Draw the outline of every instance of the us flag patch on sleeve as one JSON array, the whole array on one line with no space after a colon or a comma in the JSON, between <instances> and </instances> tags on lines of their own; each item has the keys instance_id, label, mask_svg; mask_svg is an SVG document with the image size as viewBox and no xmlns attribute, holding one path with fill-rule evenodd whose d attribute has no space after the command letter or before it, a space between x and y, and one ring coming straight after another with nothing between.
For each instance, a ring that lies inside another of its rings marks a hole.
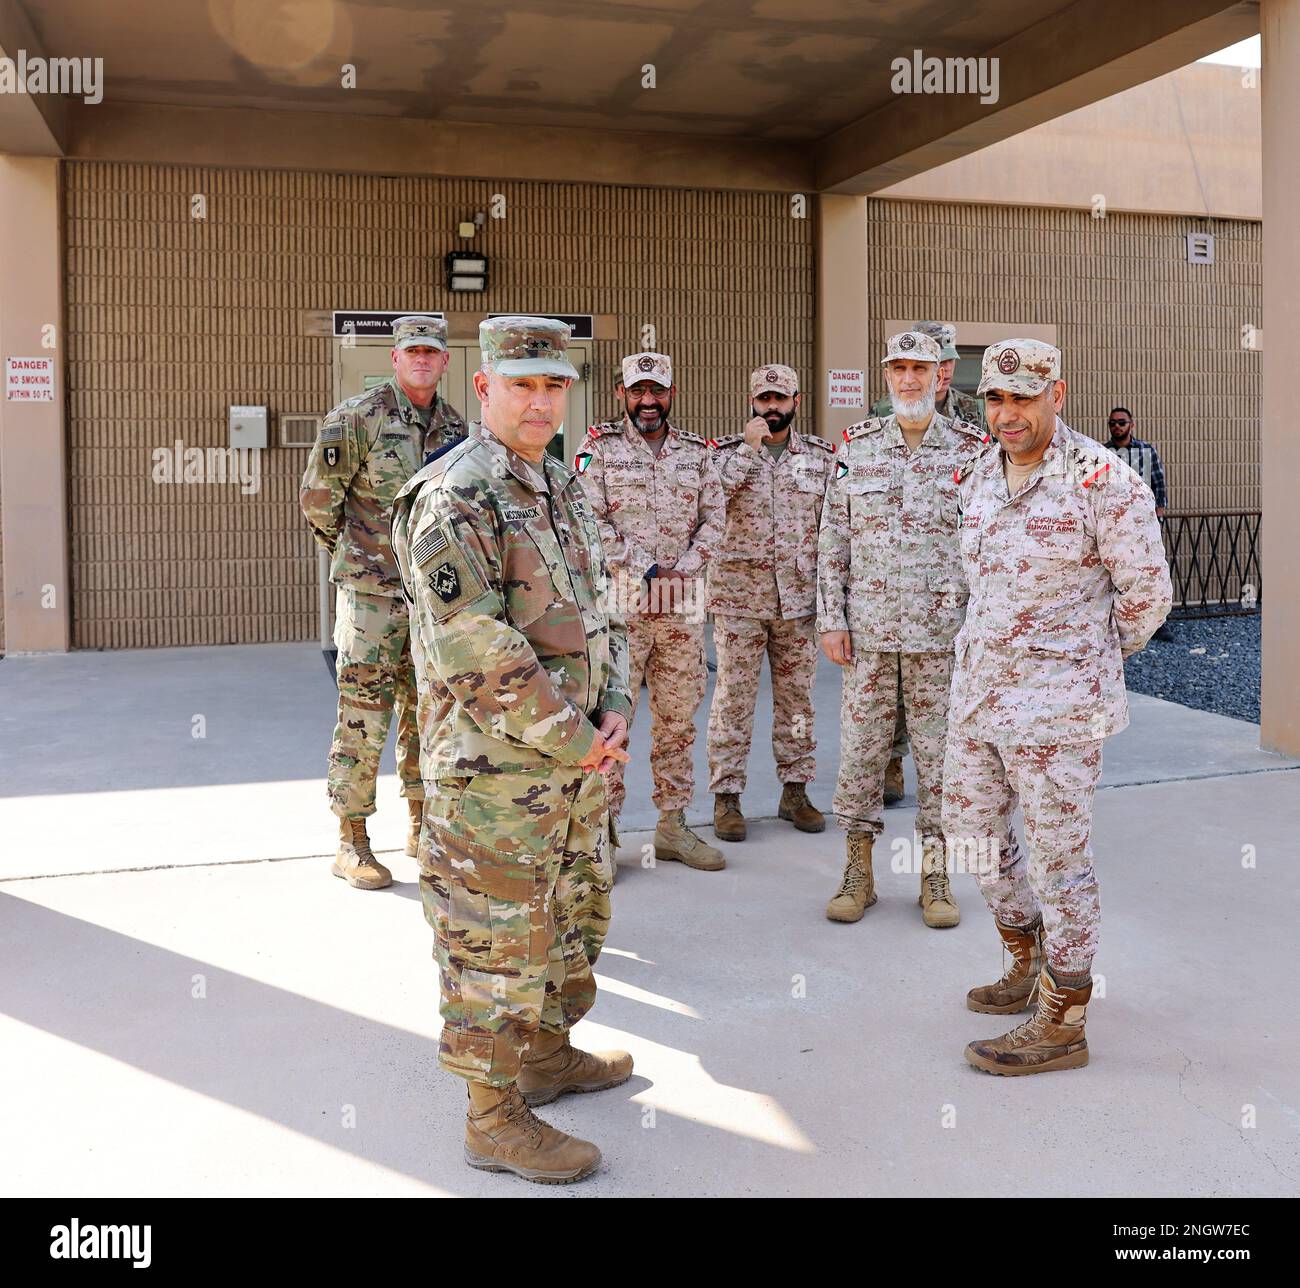
<instances>
[{"instance_id":1,"label":"us flag patch on sleeve","mask_svg":"<svg viewBox=\"0 0 1300 1288\"><path fill-rule=\"evenodd\" d=\"M447 549L448 543L446 538L440 528L433 528L426 532L413 544L411 552L412 560L416 566L422 567Z\"/></svg>"}]
</instances>

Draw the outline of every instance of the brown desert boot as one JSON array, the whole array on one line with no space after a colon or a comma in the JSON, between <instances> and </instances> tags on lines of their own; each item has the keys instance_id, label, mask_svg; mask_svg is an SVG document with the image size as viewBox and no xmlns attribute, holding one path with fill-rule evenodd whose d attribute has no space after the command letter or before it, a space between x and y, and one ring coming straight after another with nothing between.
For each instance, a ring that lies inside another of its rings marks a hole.
<instances>
[{"instance_id":1,"label":"brown desert boot","mask_svg":"<svg viewBox=\"0 0 1300 1288\"><path fill-rule=\"evenodd\" d=\"M995 925L1005 948L1011 954L1012 964L996 983L974 987L967 994L967 1008L980 1013L1006 1014L1033 1008L1042 960L1042 921L1038 918L1028 927L1007 926L995 919Z\"/></svg>"},{"instance_id":2,"label":"brown desert boot","mask_svg":"<svg viewBox=\"0 0 1300 1288\"><path fill-rule=\"evenodd\" d=\"M747 835L747 824L740 807L740 798L738 793L720 793L715 796L713 827L717 838L729 842L737 842L745 840Z\"/></svg>"},{"instance_id":3,"label":"brown desert boot","mask_svg":"<svg viewBox=\"0 0 1300 1288\"><path fill-rule=\"evenodd\" d=\"M945 846L943 840L937 837L927 837L923 840L921 886L918 904L922 907L924 924L932 928L952 928L959 924L960 912L951 890L946 864Z\"/></svg>"},{"instance_id":4,"label":"brown desert boot","mask_svg":"<svg viewBox=\"0 0 1300 1288\"><path fill-rule=\"evenodd\" d=\"M408 835L405 850L406 855L413 858L417 858L422 826L424 800L408 799Z\"/></svg>"},{"instance_id":5,"label":"brown desert boot","mask_svg":"<svg viewBox=\"0 0 1300 1288\"><path fill-rule=\"evenodd\" d=\"M391 872L376 859L371 850L364 818L341 818L339 844L331 870L334 875L344 879L355 888L371 890L387 887L392 882Z\"/></svg>"},{"instance_id":6,"label":"brown desert boot","mask_svg":"<svg viewBox=\"0 0 1300 1288\"><path fill-rule=\"evenodd\" d=\"M876 902L872 864L873 834L860 832L849 832L846 844L847 855L844 875L839 891L828 904L825 914L829 920L840 922L855 922L861 919L866 909Z\"/></svg>"},{"instance_id":7,"label":"brown desert boot","mask_svg":"<svg viewBox=\"0 0 1300 1288\"><path fill-rule=\"evenodd\" d=\"M783 785L783 790L778 809L778 818L792 822L796 829L808 833L819 833L825 830L825 818L812 804L806 795L806 785L802 783L788 783Z\"/></svg>"},{"instance_id":8,"label":"brown desert boot","mask_svg":"<svg viewBox=\"0 0 1300 1288\"><path fill-rule=\"evenodd\" d=\"M966 1047L965 1059L978 1069L995 1075L1026 1075L1086 1066L1089 1058L1085 1032L1086 1007L1091 994L1092 980L1079 989L1057 986L1048 966L1044 965L1039 978L1037 1010L1033 1017L1001 1038L972 1042Z\"/></svg>"},{"instance_id":9,"label":"brown desert boot","mask_svg":"<svg viewBox=\"0 0 1300 1288\"><path fill-rule=\"evenodd\" d=\"M595 1145L556 1130L532 1114L515 1084L501 1088L470 1082L464 1156L469 1167L492 1172L510 1172L534 1183L565 1184L583 1179L598 1167L602 1155Z\"/></svg>"},{"instance_id":10,"label":"brown desert boot","mask_svg":"<svg viewBox=\"0 0 1300 1288\"><path fill-rule=\"evenodd\" d=\"M883 802L885 806L891 806L900 802L903 798L905 793L902 763L901 758L892 758L888 763L885 771L883 793Z\"/></svg>"},{"instance_id":11,"label":"brown desert boot","mask_svg":"<svg viewBox=\"0 0 1300 1288\"><path fill-rule=\"evenodd\" d=\"M534 1039L517 1078L517 1086L527 1105L533 1107L549 1104L563 1094L595 1092L622 1084L630 1078L633 1067L632 1055L620 1050L589 1053L572 1047L568 1034L557 1034L542 1030Z\"/></svg>"},{"instance_id":12,"label":"brown desert boot","mask_svg":"<svg viewBox=\"0 0 1300 1288\"><path fill-rule=\"evenodd\" d=\"M660 860L678 860L695 869L710 871L720 870L726 867L725 859L719 850L708 845L691 831L686 825L683 810L662 811L653 839L655 857Z\"/></svg>"}]
</instances>

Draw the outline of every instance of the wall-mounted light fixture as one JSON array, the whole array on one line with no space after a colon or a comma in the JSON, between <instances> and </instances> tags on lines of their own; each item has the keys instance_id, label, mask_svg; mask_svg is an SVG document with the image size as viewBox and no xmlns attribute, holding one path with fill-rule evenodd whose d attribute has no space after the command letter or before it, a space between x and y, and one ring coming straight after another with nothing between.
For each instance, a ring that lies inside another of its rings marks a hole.
<instances>
[{"instance_id":1,"label":"wall-mounted light fixture","mask_svg":"<svg viewBox=\"0 0 1300 1288\"><path fill-rule=\"evenodd\" d=\"M448 289L454 292L480 292L486 290L488 266L487 256L462 252L449 252L446 257L447 283Z\"/></svg>"}]
</instances>

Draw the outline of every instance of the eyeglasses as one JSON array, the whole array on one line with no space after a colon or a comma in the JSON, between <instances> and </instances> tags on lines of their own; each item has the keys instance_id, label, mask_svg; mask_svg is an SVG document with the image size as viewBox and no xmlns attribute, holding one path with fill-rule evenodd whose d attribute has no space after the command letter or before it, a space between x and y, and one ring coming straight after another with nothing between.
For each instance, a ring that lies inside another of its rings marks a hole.
<instances>
[{"instance_id":1,"label":"eyeglasses","mask_svg":"<svg viewBox=\"0 0 1300 1288\"><path fill-rule=\"evenodd\" d=\"M1132 423L1128 420L1116 419L1109 419L1107 423L1109 428L1115 428L1126 427Z\"/></svg>"}]
</instances>

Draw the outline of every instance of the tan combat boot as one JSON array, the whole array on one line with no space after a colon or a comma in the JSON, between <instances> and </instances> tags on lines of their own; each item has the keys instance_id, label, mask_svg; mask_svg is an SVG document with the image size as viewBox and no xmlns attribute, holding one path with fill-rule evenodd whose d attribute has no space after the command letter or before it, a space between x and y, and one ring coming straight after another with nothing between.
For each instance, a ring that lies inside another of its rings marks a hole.
<instances>
[{"instance_id":1,"label":"tan combat boot","mask_svg":"<svg viewBox=\"0 0 1300 1288\"><path fill-rule=\"evenodd\" d=\"M420 800L408 799L408 835L405 850L406 855L413 858L417 857L422 825L424 801Z\"/></svg>"},{"instance_id":2,"label":"tan combat boot","mask_svg":"<svg viewBox=\"0 0 1300 1288\"><path fill-rule=\"evenodd\" d=\"M922 908L924 922L930 928L952 928L960 923L960 911L951 890L946 865L944 841L937 837L927 837L923 839L921 887L918 903Z\"/></svg>"},{"instance_id":3,"label":"tan combat boot","mask_svg":"<svg viewBox=\"0 0 1300 1288\"><path fill-rule=\"evenodd\" d=\"M826 915L829 920L840 922L855 922L861 919L866 909L876 902L872 864L873 834L861 832L850 832L847 837L847 857L843 879L838 894L827 904Z\"/></svg>"},{"instance_id":4,"label":"tan combat boot","mask_svg":"<svg viewBox=\"0 0 1300 1288\"><path fill-rule=\"evenodd\" d=\"M969 1063L985 1072L1000 1075L1025 1075L1086 1066L1089 1058L1085 1032L1086 1007L1091 994L1092 980L1079 989L1057 986L1049 968L1044 966L1039 977L1037 1010L1034 1016L1001 1038L972 1042L966 1047L965 1058Z\"/></svg>"},{"instance_id":5,"label":"tan combat boot","mask_svg":"<svg viewBox=\"0 0 1300 1288\"><path fill-rule=\"evenodd\" d=\"M806 795L806 785L802 783L785 783L778 809L778 818L792 822L796 829L808 833L819 833L825 830L825 818L812 804Z\"/></svg>"},{"instance_id":6,"label":"tan combat boot","mask_svg":"<svg viewBox=\"0 0 1300 1288\"><path fill-rule=\"evenodd\" d=\"M511 1172L529 1181L548 1184L565 1184L585 1178L598 1166L602 1155L595 1145L561 1132L534 1116L514 1083L502 1089L470 1082L464 1156L468 1166L484 1171Z\"/></svg>"},{"instance_id":7,"label":"tan combat boot","mask_svg":"<svg viewBox=\"0 0 1300 1288\"><path fill-rule=\"evenodd\" d=\"M341 818L339 844L331 870L334 875L344 879L355 888L370 890L383 888L392 884L391 872L376 859L371 850L364 818Z\"/></svg>"},{"instance_id":8,"label":"tan combat boot","mask_svg":"<svg viewBox=\"0 0 1300 1288\"><path fill-rule=\"evenodd\" d=\"M1012 964L1000 979L993 984L975 987L967 993L967 1009L982 1013L1005 1014L1033 1008L1042 960L1042 921L1038 919L1026 928L1007 926L995 919L995 925L1006 949L1011 954Z\"/></svg>"},{"instance_id":9,"label":"tan combat boot","mask_svg":"<svg viewBox=\"0 0 1300 1288\"><path fill-rule=\"evenodd\" d=\"M884 777L883 802L885 806L895 805L903 799L905 791L902 763L901 758L891 758L887 764Z\"/></svg>"},{"instance_id":10,"label":"tan combat boot","mask_svg":"<svg viewBox=\"0 0 1300 1288\"><path fill-rule=\"evenodd\" d=\"M720 851L704 842L687 827L682 810L662 811L654 836L655 858L662 860L678 860L693 868L709 871L722 870L725 866L725 860Z\"/></svg>"},{"instance_id":11,"label":"tan combat boot","mask_svg":"<svg viewBox=\"0 0 1300 1288\"><path fill-rule=\"evenodd\" d=\"M747 833L747 824L740 807L740 798L738 793L720 793L715 796L714 815L714 830L717 837L723 841L736 842L745 840Z\"/></svg>"},{"instance_id":12,"label":"tan combat boot","mask_svg":"<svg viewBox=\"0 0 1300 1288\"><path fill-rule=\"evenodd\" d=\"M568 1034L557 1034L542 1030L538 1033L517 1077L517 1085L527 1105L533 1107L548 1104L567 1092L586 1093L611 1088L627 1081L632 1074L633 1062L630 1054L621 1050L587 1053L572 1047Z\"/></svg>"}]
</instances>

